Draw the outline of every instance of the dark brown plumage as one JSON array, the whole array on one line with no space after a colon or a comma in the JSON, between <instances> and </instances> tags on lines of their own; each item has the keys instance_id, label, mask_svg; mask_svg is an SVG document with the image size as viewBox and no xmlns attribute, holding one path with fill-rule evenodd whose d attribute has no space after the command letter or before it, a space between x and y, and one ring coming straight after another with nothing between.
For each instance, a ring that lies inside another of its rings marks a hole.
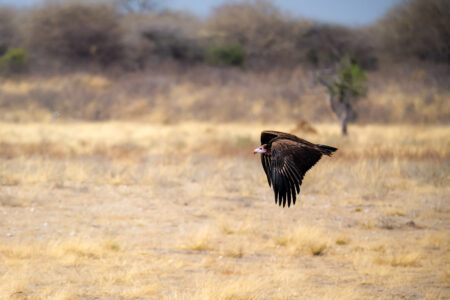
<instances>
[{"instance_id":1,"label":"dark brown plumage","mask_svg":"<svg viewBox=\"0 0 450 300\"><path fill-rule=\"evenodd\" d=\"M261 144L260 148L255 149L253 153L261 153L261 160L269 185L273 187L275 198L275 203L281 204L290 206L291 202L295 205L296 199L296 195L300 193L300 187L305 173L321 158L323 154L330 156L338 149L330 146L314 144L291 134L275 131L263 131L261 134Z\"/></svg>"}]
</instances>

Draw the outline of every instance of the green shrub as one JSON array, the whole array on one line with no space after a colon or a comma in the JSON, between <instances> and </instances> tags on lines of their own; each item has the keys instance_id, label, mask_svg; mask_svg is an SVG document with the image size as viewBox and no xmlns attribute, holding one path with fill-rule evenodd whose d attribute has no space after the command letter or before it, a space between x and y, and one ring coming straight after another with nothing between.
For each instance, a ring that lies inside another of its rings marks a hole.
<instances>
[{"instance_id":1,"label":"green shrub","mask_svg":"<svg viewBox=\"0 0 450 300\"><path fill-rule=\"evenodd\" d=\"M213 46L209 48L207 52L206 59L209 63L217 65L221 65L242 66L245 59L245 55L244 51L241 46L237 45L226 45L224 46Z\"/></svg>"},{"instance_id":2,"label":"green shrub","mask_svg":"<svg viewBox=\"0 0 450 300\"><path fill-rule=\"evenodd\" d=\"M365 72L355 60L347 56L342 58L339 64L338 74L338 78L335 82L333 86L333 90L335 94L345 94L350 95L354 97L358 97L366 95L367 90L367 77Z\"/></svg>"},{"instance_id":3,"label":"green shrub","mask_svg":"<svg viewBox=\"0 0 450 300\"><path fill-rule=\"evenodd\" d=\"M28 56L25 50L20 48L9 48L3 56L0 57L0 67L1 71L5 74L18 73L22 72L27 69L28 63Z\"/></svg>"}]
</instances>

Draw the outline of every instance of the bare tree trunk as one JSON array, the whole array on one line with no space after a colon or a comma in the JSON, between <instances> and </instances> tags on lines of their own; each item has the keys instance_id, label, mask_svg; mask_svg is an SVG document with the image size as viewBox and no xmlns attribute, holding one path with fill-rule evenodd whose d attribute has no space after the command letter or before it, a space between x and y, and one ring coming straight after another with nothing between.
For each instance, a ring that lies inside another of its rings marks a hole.
<instances>
[{"instance_id":1,"label":"bare tree trunk","mask_svg":"<svg viewBox=\"0 0 450 300\"><path fill-rule=\"evenodd\" d=\"M340 100L338 96L333 94L329 91L328 99L331 107L333 111L339 120L340 122L342 135L347 135L347 125L349 120L348 115L349 117L350 112L348 111L350 107L347 102L346 100Z\"/></svg>"},{"instance_id":2,"label":"bare tree trunk","mask_svg":"<svg viewBox=\"0 0 450 300\"><path fill-rule=\"evenodd\" d=\"M332 85L322 77L318 77L320 82L327 87L328 91L328 100L331 107L333 111L339 120L340 122L342 135L347 135L347 126L348 122L353 120L356 118L356 114L353 109L350 102L350 95L340 95L335 93L332 88Z\"/></svg>"},{"instance_id":3,"label":"bare tree trunk","mask_svg":"<svg viewBox=\"0 0 450 300\"><path fill-rule=\"evenodd\" d=\"M348 96L343 95L339 102L341 106L340 113L339 118L340 116L341 128L341 132L343 136L347 136L347 125L348 123L351 119L353 112L352 108L349 101Z\"/></svg>"},{"instance_id":4,"label":"bare tree trunk","mask_svg":"<svg viewBox=\"0 0 450 300\"><path fill-rule=\"evenodd\" d=\"M342 119L341 122L341 131L342 135L346 136L347 134L347 119L345 118L346 119Z\"/></svg>"}]
</instances>

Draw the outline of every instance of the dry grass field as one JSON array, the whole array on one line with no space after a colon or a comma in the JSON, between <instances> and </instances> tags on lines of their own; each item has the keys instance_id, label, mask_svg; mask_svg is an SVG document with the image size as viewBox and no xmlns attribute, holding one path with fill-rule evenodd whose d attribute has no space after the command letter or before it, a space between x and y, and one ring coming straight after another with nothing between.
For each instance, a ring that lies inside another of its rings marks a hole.
<instances>
[{"instance_id":1,"label":"dry grass field","mask_svg":"<svg viewBox=\"0 0 450 300\"><path fill-rule=\"evenodd\" d=\"M0 123L0 299L23 299L448 299L450 295L450 139L448 126L365 125L351 126L349 137L341 138L337 125L317 124L315 134L294 130L292 124L229 123L219 124L194 122L162 125L125 122L57 122L50 123ZM324 157L305 177L299 203L289 209L276 206L258 157L252 155L252 149L259 145L259 132L264 129L291 131L312 141L340 147L332 158Z\"/></svg>"}]
</instances>

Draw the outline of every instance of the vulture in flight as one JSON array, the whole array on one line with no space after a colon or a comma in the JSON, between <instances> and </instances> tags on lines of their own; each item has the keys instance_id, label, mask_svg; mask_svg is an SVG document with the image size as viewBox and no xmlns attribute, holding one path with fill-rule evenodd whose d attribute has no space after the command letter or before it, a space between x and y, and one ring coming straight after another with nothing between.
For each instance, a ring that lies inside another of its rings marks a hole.
<instances>
[{"instance_id":1,"label":"vulture in flight","mask_svg":"<svg viewBox=\"0 0 450 300\"><path fill-rule=\"evenodd\" d=\"M300 193L300 187L305 173L321 158L323 154L330 156L338 149L330 146L314 144L291 134L275 131L263 131L261 134L261 146L253 151L254 154L261 153L261 162L267 178L269 186L273 186L275 197L275 203L285 207L287 201L288 208L292 202L294 205L296 201L296 195Z\"/></svg>"}]
</instances>

